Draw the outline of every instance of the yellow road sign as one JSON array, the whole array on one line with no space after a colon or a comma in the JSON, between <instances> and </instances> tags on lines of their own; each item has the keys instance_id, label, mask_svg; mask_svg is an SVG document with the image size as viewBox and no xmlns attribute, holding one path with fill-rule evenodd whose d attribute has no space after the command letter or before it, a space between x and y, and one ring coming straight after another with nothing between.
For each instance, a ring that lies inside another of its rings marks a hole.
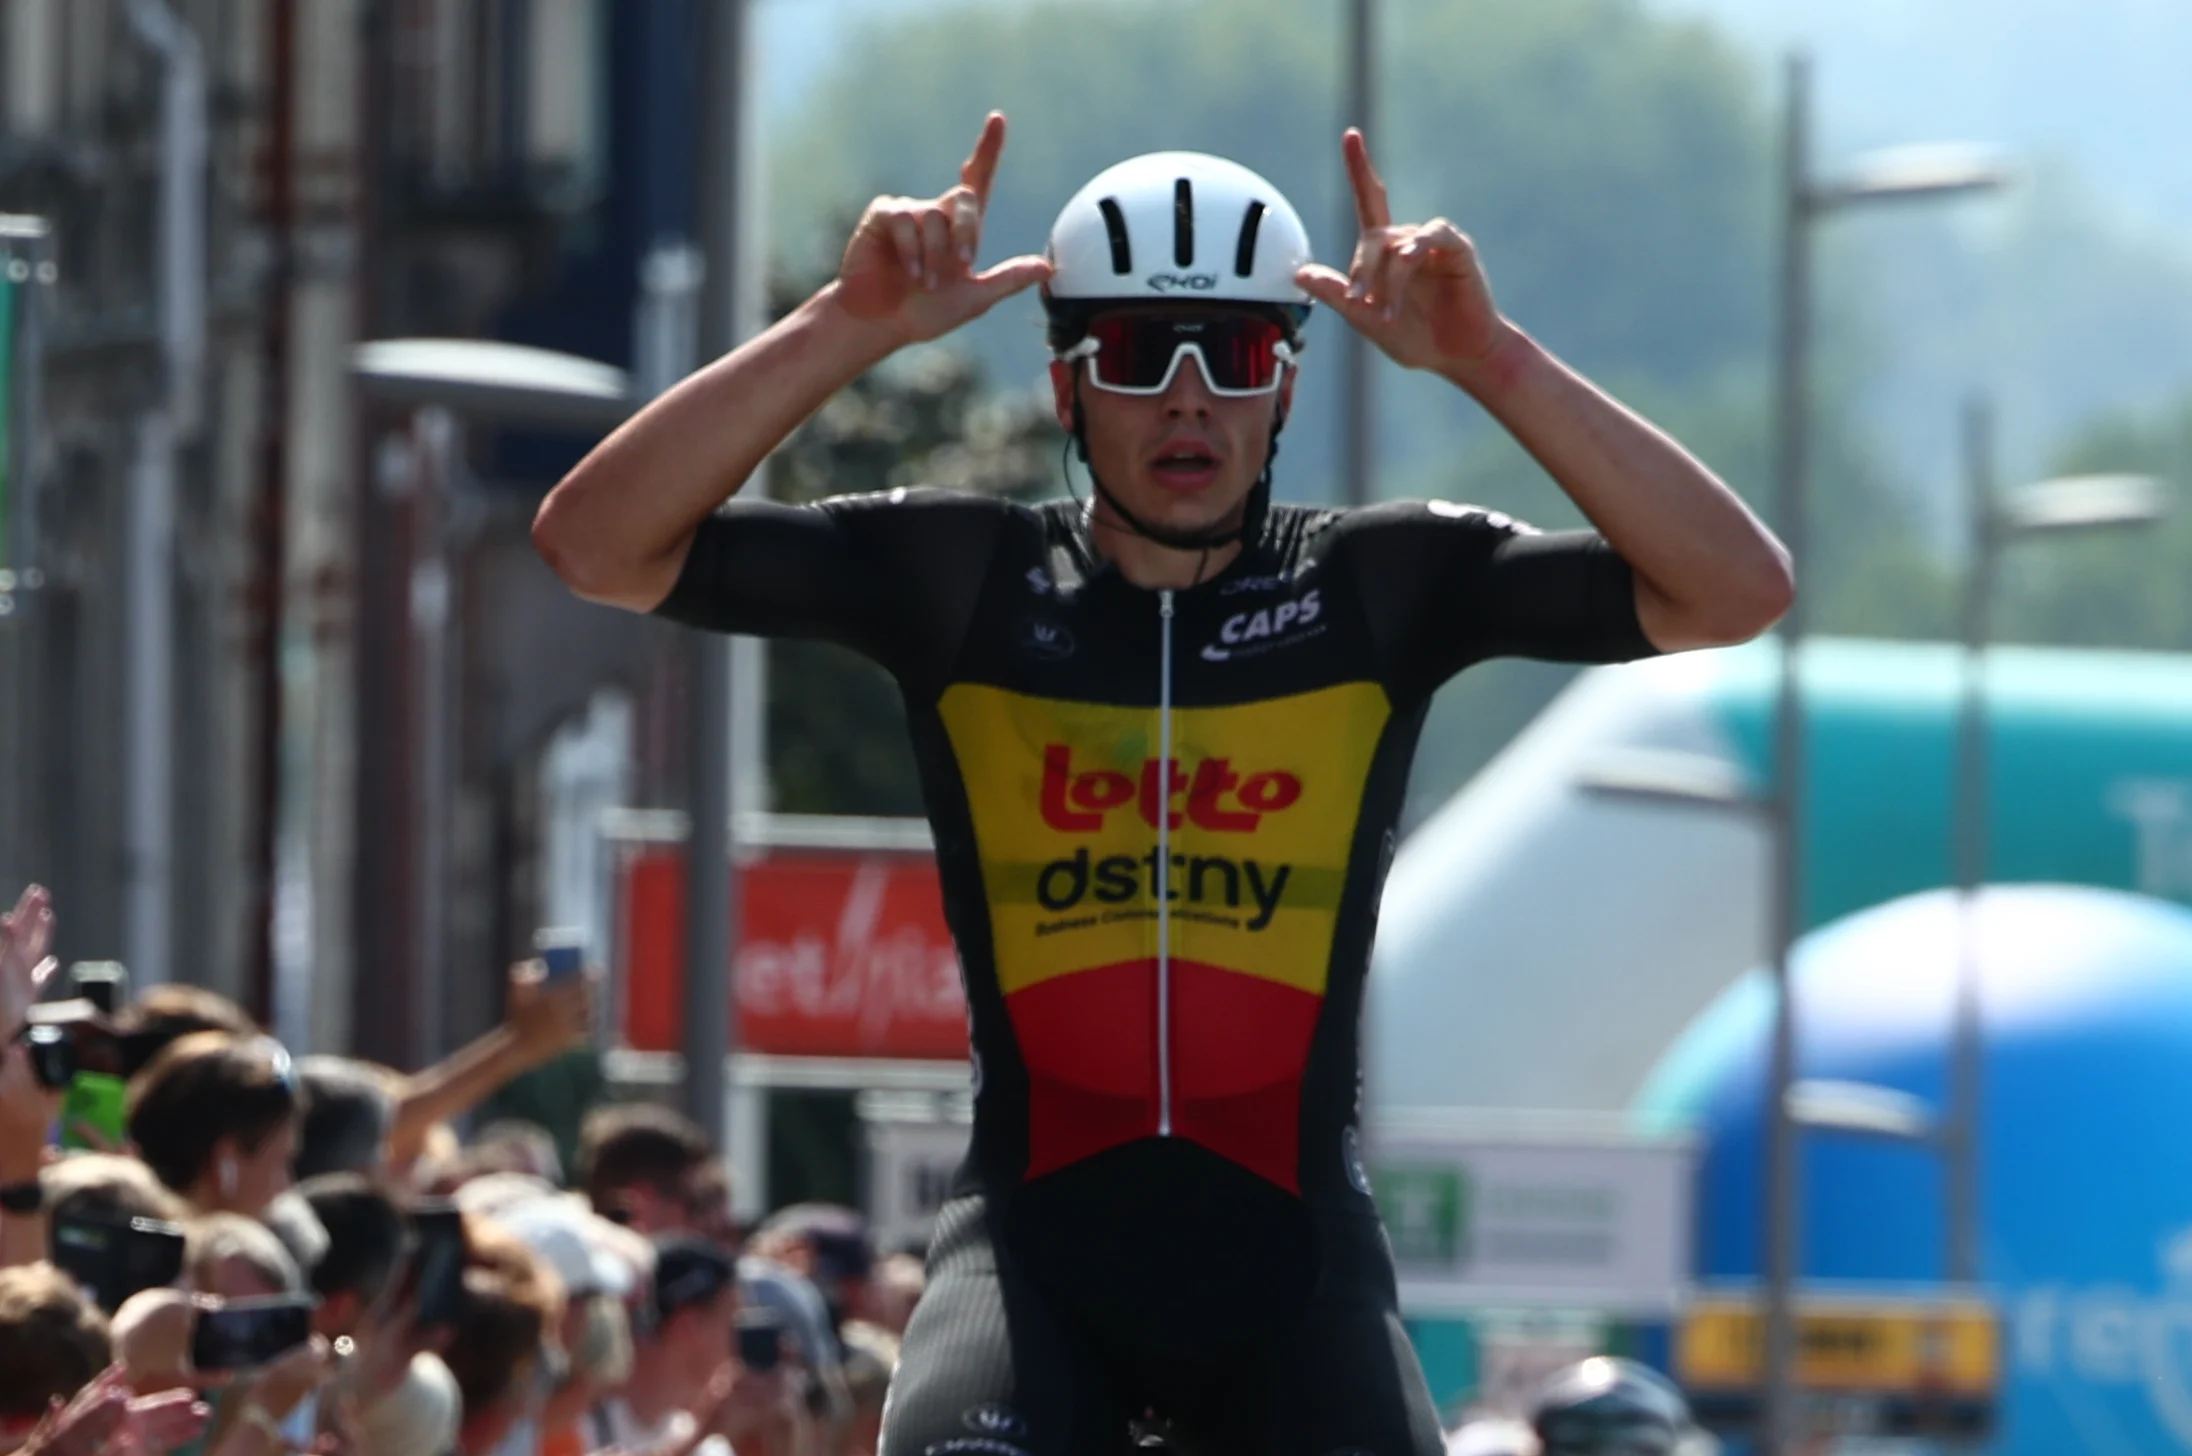
<instances>
[{"instance_id":1,"label":"yellow road sign","mask_svg":"<svg viewBox=\"0 0 2192 1456\"><path fill-rule=\"evenodd\" d=\"M1995 1392L2000 1372L2000 1330L1997 1312L1984 1300L1805 1296L1799 1306L1798 1383L1820 1392L1890 1396L1984 1397ZM1714 1296L1694 1301L1682 1320L1676 1346L1676 1374L1686 1389L1705 1392L1755 1389L1762 1377L1763 1315L1753 1300Z\"/></svg>"}]
</instances>

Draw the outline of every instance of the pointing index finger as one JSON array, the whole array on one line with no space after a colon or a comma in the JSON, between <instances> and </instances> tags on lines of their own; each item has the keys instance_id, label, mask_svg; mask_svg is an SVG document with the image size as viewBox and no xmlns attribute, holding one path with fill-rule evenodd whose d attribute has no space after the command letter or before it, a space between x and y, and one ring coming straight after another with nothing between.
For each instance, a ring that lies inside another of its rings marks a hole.
<instances>
[{"instance_id":1,"label":"pointing index finger","mask_svg":"<svg viewBox=\"0 0 2192 1456\"><path fill-rule=\"evenodd\" d=\"M974 150L963 165L960 174L961 182L973 190L979 205L986 209L1006 135L1006 120L1002 113L990 112Z\"/></svg>"},{"instance_id":2,"label":"pointing index finger","mask_svg":"<svg viewBox=\"0 0 2192 1456\"><path fill-rule=\"evenodd\" d=\"M1391 216L1385 185L1373 167L1366 140L1360 129L1349 128L1342 139L1360 225L1364 231L1390 226Z\"/></svg>"}]
</instances>

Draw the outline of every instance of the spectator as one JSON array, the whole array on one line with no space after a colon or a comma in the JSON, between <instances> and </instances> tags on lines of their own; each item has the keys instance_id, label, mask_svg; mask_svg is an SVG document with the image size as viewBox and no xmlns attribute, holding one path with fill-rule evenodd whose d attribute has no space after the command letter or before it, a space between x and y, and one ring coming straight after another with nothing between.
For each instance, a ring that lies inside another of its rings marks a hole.
<instances>
[{"instance_id":1,"label":"spectator","mask_svg":"<svg viewBox=\"0 0 2192 1456\"><path fill-rule=\"evenodd\" d=\"M188 1204L160 1182L140 1159L116 1154L80 1152L56 1160L45 1167L40 1176L48 1213L55 1218L84 1217L119 1223L138 1217L182 1224L192 1216Z\"/></svg>"},{"instance_id":2,"label":"spectator","mask_svg":"<svg viewBox=\"0 0 2192 1456\"><path fill-rule=\"evenodd\" d=\"M749 1254L737 1261L743 1302L774 1312L782 1330L784 1359L804 1397L806 1410L823 1425L826 1443L833 1446L844 1434L853 1413L845 1382L841 1347L822 1296L803 1275L773 1260Z\"/></svg>"},{"instance_id":3,"label":"spectator","mask_svg":"<svg viewBox=\"0 0 2192 1456\"><path fill-rule=\"evenodd\" d=\"M925 1264L921 1258L912 1254L900 1252L887 1255L877 1263L862 1305L868 1321L895 1335L903 1336L910 1317L925 1288Z\"/></svg>"},{"instance_id":4,"label":"spectator","mask_svg":"<svg viewBox=\"0 0 2192 1456\"><path fill-rule=\"evenodd\" d=\"M36 1263L0 1269L0 1444L25 1435L47 1415L51 1401L70 1401L111 1362L109 1321L71 1280L50 1264Z\"/></svg>"},{"instance_id":5,"label":"spectator","mask_svg":"<svg viewBox=\"0 0 2192 1456\"><path fill-rule=\"evenodd\" d=\"M884 1399L899 1358L898 1335L867 1321L851 1321L842 1330L845 1355L845 1379L852 1412L838 1456L878 1456Z\"/></svg>"},{"instance_id":6,"label":"spectator","mask_svg":"<svg viewBox=\"0 0 2192 1456\"><path fill-rule=\"evenodd\" d=\"M166 1186L182 1195L201 1211L228 1211L255 1217L289 1186L301 1098L293 1065L281 1044L265 1037L240 1038L226 1032L206 1031L185 1035L157 1055L129 1084L127 1129L133 1147Z\"/></svg>"},{"instance_id":7,"label":"spectator","mask_svg":"<svg viewBox=\"0 0 2192 1456\"><path fill-rule=\"evenodd\" d=\"M565 1355L558 1341L565 1296L552 1271L512 1234L487 1220L466 1218L467 1258L465 1305L443 1358L458 1383L463 1414L457 1448L465 1456L486 1456L517 1428L536 1420L548 1394L561 1383Z\"/></svg>"},{"instance_id":8,"label":"spectator","mask_svg":"<svg viewBox=\"0 0 2192 1456\"><path fill-rule=\"evenodd\" d=\"M271 1229L257 1221L234 1213L211 1213L194 1217L185 1226L185 1282L192 1291L233 1300L303 1292L307 1286L299 1262Z\"/></svg>"},{"instance_id":9,"label":"spectator","mask_svg":"<svg viewBox=\"0 0 2192 1456\"><path fill-rule=\"evenodd\" d=\"M347 1057L316 1055L300 1058L297 1068L306 1103L292 1175L300 1181L331 1173L356 1173L375 1177L385 1169L389 1138L395 1121L396 1099L386 1074L371 1065Z\"/></svg>"},{"instance_id":10,"label":"spectator","mask_svg":"<svg viewBox=\"0 0 2192 1456\"><path fill-rule=\"evenodd\" d=\"M865 1317L865 1295L874 1267L874 1252L865 1219L852 1208L822 1203L791 1204L766 1218L749 1244L754 1254L774 1260L805 1277L819 1292L827 1308L832 1330L841 1330L848 1319Z\"/></svg>"},{"instance_id":11,"label":"spectator","mask_svg":"<svg viewBox=\"0 0 2192 1456\"><path fill-rule=\"evenodd\" d=\"M464 1413L458 1383L445 1362L432 1353L422 1353L414 1358L390 1393L362 1408L357 1424L362 1456L446 1456L456 1448Z\"/></svg>"},{"instance_id":12,"label":"spectator","mask_svg":"<svg viewBox=\"0 0 2192 1456\"><path fill-rule=\"evenodd\" d=\"M690 1120L666 1108L645 1102L604 1107L589 1115L581 1131L578 1174L584 1190L598 1214L645 1234L692 1230L715 1153L704 1132Z\"/></svg>"},{"instance_id":13,"label":"spectator","mask_svg":"<svg viewBox=\"0 0 2192 1456\"><path fill-rule=\"evenodd\" d=\"M189 1034L215 1030L243 1040L259 1035L263 1030L238 1004L206 988L180 983L165 983L145 989L113 1016L124 1048L124 1074L133 1077L173 1042Z\"/></svg>"},{"instance_id":14,"label":"spectator","mask_svg":"<svg viewBox=\"0 0 2192 1456\"><path fill-rule=\"evenodd\" d=\"M633 1291L637 1272L629 1261L612 1251L611 1242L630 1235L592 1213L580 1200L553 1194L506 1207L493 1220L524 1243L552 1269L565 1290L566 1304L557 1340L572 1357L539 1419L543 1448L570 1445L577 1437L576 1426L587 1410L626 1382L631 1375L632 1343L623 1300Z\"/></svg>"},{"instance_id":15,"label":"spectator","mask_svg":"<svg viewBox=\"0 0 2192 1456\"><path fill-rule=\"evenodd\" d=\"M331 1339L357 1333L368 1312L385 1298L403 1260L407 1236L405 1213L386 1193L355 1173L338 1173L307 1180L293 1194L308 1209L326 1236L325 1252L308 1266L307 1283L320 1302L314 1328Z\"/></svg>"},{"instance_id":16,"label":"spectator","mask_svg":"<svg viewBox=\"0 0 2192 1456\"><path fill-rule=\"evenodd\" d=\"M473 1140L466 1157L466 1166L476 1173L505 1172L528 1175L560 1188L564 1182L564 1171L553 1135L539 1125L518 1119L502 1119L483 1127Z\"/></svg>"},{"instance_id":17,"label":"spectator","mask_svg":"<svg viewBox=\"0 0 2192 1456\"><path fill-rule=\"evenodd\" d=\"M756 1456L755 1447L765 1447L770 1456L797 1456L804 1427L781 1374L747 1371L733 1360L733 1330L740 1299L736 1261L726 1250L697 1236L671 1233L654 1237L655 1269L647 1309L636 1330L633 1371L621 1397L598 1405L589 1424L590 1446L630 1452L700 1447L719 1456L724 1442L741 1456Z\"/></svg>"}]
</instances>

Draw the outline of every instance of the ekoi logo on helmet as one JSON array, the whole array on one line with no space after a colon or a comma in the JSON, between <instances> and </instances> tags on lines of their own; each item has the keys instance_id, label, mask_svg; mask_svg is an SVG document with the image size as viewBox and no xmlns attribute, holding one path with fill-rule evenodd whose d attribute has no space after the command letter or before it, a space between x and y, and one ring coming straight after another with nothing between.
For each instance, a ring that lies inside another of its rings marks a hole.
<instances>
[{"instance_id":1,"label":"ekoi logo on helmet","mask_svg":"<svg viewBox=\"0 0 2192 1456\"><path fill-rule=\"evenodd\" d=\"M1189 772L1174 758L1161 776L1158 759L1144 760L1137 779L1110 768L1075 772L1070 745L1056 742L1045 747L1040 809L1047 825L1063 833L1095 833L1102 829L1110 812L1132 802L1144 823L1156 828L1162 800L1171 829L1190 823L1209 832L1253 833L1265 815L1283 811L1299 800L1304 786L1296 775L1276 769L1243 775L1226 757L1204 757ZM1171 807L1184 794L1184 808Z\"/></svg>"}]
</instances>

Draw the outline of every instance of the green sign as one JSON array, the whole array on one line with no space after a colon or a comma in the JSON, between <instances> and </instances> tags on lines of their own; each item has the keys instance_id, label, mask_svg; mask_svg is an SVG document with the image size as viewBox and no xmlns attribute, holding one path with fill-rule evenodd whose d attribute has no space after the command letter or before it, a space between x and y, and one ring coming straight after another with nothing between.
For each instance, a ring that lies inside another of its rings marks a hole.
<instances>
[{"instance_id":1,"label":"green sign","mask_svg":"<svg viewBox=\"0 0 2192 1456\"><path fill-rule=\"evenodd\" d=\"M1470 1205L1469 1181L1464 1171L1451 1165L1381 1165L1376 1178L1377 1201L1398 1263L1452 1265L1460 1261L1466 1247Z\"/></svg>"}]
</instances>

